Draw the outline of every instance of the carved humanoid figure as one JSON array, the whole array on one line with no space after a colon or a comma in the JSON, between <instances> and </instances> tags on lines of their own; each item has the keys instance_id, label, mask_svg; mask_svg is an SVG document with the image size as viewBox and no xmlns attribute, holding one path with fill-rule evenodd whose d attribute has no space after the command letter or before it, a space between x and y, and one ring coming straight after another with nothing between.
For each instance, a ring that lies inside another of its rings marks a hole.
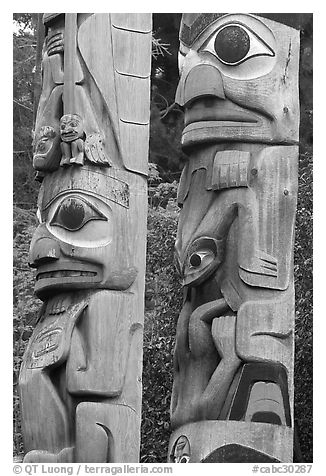
<instances>
[{"instance_id":1,"label":"carved humanoid figure","mask_svg":"<svg viewBox=\"0 0 326 476\"><path fill-rule=\"evenodd\" d=\"M30 250L30 265L36 269L35 293L43 302L38 321L25 354L20 374L20 388L25 457L24 462L137 462L139 453L141 401L142 341L146 227L146 180L149 116L149 92L151 33L151 17L147 14L44 14L48 32L44 57L43 89L38 112L36 137L40 137L33 162L44 160L39 168L43 175L38 204L39 225L33 237ZM134 145L135 136L142 142L140 146ZM73 71L69 70L71 64L76 64ZM51 81L60 76L60 82Z\"/></svg>"},{"instance_id":2,"label":"carved humanoid figure","mask_svg":"<svg viewBox=\"0 0 326 476\"><path fill-rule=\"evenodd\" d=\"M245 14L184 14L181 25L179 58L180 78L175 100L185 110L185 126L182 137L182 145L189 158L181 176L178 197L181 208L176 244L176 257L184 288L184 305L178 320L174 364L174 379L171 407L171 423L174 431L170 440L169 459L173 461L177 440L182 436L188 440L190 462L291 461L293 428L293 340L294 318L293 243L297 185L298 129L299 114L298 81L299 38L296 30L269 17Z\"/></svg>"},{"instance_id":3,"label":"carved humanoid figure","mask_svg":"<svg viewBox=\"0 0 326 476\"><path fill-rule=\"evenodd\" d=\"M69 165L73 163L80 165L84 165L84 131L83 126L82 119L79 115L75 114L65 114L60 120L60 132L62 141L61 144L62 157L60 165Z\"/></svg>"}]
</instances>

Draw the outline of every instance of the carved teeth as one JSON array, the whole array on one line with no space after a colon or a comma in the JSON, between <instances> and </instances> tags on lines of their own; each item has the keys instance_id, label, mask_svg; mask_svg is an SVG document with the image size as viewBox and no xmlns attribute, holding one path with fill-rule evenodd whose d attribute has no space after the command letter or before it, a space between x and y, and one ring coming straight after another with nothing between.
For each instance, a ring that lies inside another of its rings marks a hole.
<instances>
[{"instance_id":1,"label":"carved teeth","mask_svg":"<svg viewBox=\"0 0 326 476\"><path fill-rule=\"evenodd\" d=\"M87 276L91 277L96 276L96 272L87 271L69 270L59 270L57 271L56 271L40 273L37 275L37 280L42 279L54 278L63 277L74 277Z\"/></svg>"}]
</instances>

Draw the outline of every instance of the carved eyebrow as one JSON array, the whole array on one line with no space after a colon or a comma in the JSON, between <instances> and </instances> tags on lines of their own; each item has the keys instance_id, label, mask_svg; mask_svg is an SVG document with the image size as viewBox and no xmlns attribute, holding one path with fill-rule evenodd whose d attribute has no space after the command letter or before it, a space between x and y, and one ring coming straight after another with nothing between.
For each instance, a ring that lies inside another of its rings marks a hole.
<instances>
[{"instance_id":1,"label":"carved eyebrow","mask_svg":"<svg viewBox=\"0 0 326 476\"><path fill-rule=\"evenodd\" d=\"M220 17L225 15L225 13L200 13L194 20L190 26L183 22L182 28L180 34L180 39L186 46L191 47L197 38L205 31L208 26Z\"/></svg>"}]
</instances>

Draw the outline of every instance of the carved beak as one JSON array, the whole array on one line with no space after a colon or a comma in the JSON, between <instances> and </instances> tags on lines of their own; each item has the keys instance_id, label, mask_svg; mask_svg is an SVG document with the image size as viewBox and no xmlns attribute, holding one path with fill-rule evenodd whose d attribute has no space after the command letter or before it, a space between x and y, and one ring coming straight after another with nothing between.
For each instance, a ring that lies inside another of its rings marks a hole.
<instances>
[{"instance_id":1,"label":"carved beak","mask_svg":"<svg viewBox=\"0 0 326 476\"><path fill-rule=\"evenodd\" d=\"M56 261L60 258L60 248L58 243L54 240L50 238L45 237L39 238L31 249L29 257L29 266L35 268L43 264L51 262Z\"/></svg>"},{"instance_id":2,"label":"carved beak","mask_svg":"<svg viewBox=\"0 0 326 476\"><path fill-rule=\"evenodd\" d=\"M175 102L181 106L189 106L191 102L199 98L207 96L212 96L221 99L225 99L225 96L222 77L220 72L215 66L207 64L199 64L190 70L183 79L182 76L178 85Z\"/></svg>"}]
</instances>

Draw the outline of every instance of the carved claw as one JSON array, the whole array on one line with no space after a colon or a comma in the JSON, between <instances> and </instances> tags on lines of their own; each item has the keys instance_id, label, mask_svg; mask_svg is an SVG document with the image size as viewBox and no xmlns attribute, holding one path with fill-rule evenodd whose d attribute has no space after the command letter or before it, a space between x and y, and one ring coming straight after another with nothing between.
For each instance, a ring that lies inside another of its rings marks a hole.
<instances>
[{"instance_id":1,"label":"carved claw","mask_svg":"<svg viewBox=\"0 0 326 476\"><path fill-rule=\"evenodd\" d=\"M63 33L61 32L56 32L54 33L49 35L47 39L47 52L48 56L54 55L55 54L62 53L64 50L64 42Z\"/></svg>"},{"instance_id":2,"label":"carved claw","mask_svg":"<svg viewBox=\"0 0 326 476\"><path fill-rule=\"evenodd\" d=\"M255 257L254 261L252 262L250 266L246 266L240 265L241 270L248 273L252 273L257 274L277 277L278 273L278 263L277 259L273 256L261 250L258 250Z\"/></svg>"}]
</instances>

